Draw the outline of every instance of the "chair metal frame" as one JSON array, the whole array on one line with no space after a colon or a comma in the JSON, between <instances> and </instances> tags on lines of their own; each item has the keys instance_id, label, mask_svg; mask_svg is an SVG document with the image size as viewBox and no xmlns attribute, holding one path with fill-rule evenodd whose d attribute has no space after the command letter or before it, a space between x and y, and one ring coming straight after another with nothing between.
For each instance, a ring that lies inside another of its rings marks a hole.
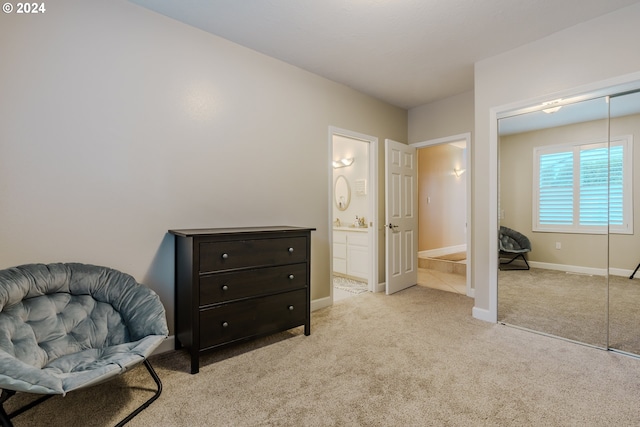
<instances>
[{"instance_id":1,"label":"chair metal frame","mask_svg":"<svg viewBox=\"0 0 640 427\"><path fill-rule=\"evenodd\" d=\"M4 407L4 403L11 397L15 395L17 391L2 389L2 392L0 396L0 424L4 427L13 427L11 419L42 403L55 395L54 394L44 395L34 401L29 403L10 413L7 413ZM147 358L143 362L144 365L156 384L157 388L153 396L146 401L116 425L116 427L122 427L130 421L159 397L162 391L162 384L160 379Z\"/></svg>"},{"instance_id":2,"label":"chair metal frame","mask_svg":"<svg viewBox=\"0 0 640 427\"><path fill-rule=\"evenodd\" d=\"M511 264L514 261L518 258L521 257L524 262L525 262L526 266L526 268L509 268L505 270L530 270L530 267L524 255L524 253L519 253L514 256L509 261L505 262L500 262L500 266L507 265ZM502 251L499 253L502 254L511 256L514 254Z\"/></svg>"}]
</instances>

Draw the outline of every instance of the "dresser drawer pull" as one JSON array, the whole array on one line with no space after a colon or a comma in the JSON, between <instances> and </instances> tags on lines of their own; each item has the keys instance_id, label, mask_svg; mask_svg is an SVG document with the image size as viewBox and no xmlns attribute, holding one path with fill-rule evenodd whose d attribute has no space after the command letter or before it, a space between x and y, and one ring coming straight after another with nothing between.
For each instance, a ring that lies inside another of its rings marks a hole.
<instances>
[{"instance_id":1,"label":"dresser drawer pull","mask_svg":"<svg viewBox=\"0 0 640 427\"><path fill-rule=\"evenodd\" d=\"M294 306L293 305L289 305L288 308L289 311L293 311L294 310Z\"/></svg>"},{"instance_id":2,"label":"dresser drawer pull","mask_svg":"<svg viewBox=\"0 0 640 427\"><path fill-rule=\"evenodd\" d=\"M228 259L229 255L227 253L223 253L221 257L223 259Z\"/></svg>"},{"instance_id":3,"label":"dresser drawer pull","mask_svg":"<svg viewBox=\"0 0 640 427\"><path fill-rule=\"evenodd\" d=\"M294 252L294 248L293 247L289 247L288 251L289 253L293 253Z\"/></svg>"},{"instance_id":4,"label":"dresser drawer pull","mask_svg":"<svg viewBox=\"0 0 640 427\"><path fill-rule=\"evenodd\" d=\"M227 291L229 289L227 285L223 285L221 289L224 291Z\"/></svg>"},{"instance_id":5,"label":"dresser drawer pull","mask_svg":"<svg viewBox=\"0 0 640 427\"><path fill-rule=\"evenodd\" d=\"M227 323L226 321L222 323L222 327L225 328L227 328L229 326L228 321Z\"/></svg>"},{"instance_id":6,"label":"dresser drawer pull","mask_svg":"<svg viewBox=\"0 0 640 427\"><path fill-rule=\"evenodd\" d=\"M287 277L291 280L295 279L294 278L294 275L292 274L291 274Z\"/></svg>"}]
</instances>

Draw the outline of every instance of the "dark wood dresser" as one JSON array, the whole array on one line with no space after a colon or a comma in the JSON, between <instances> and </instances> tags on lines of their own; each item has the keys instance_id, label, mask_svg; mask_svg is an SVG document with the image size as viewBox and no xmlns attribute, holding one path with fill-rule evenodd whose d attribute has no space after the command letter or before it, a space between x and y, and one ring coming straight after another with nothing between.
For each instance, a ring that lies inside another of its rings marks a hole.
<instances>
[{"instance_id":1,"label":"dark wood dresser","mask_svg":"<svg viewBox=\"0 0 640 427\"><path fill-rule=\"evenodd\" d=\"M238 342L304 325L304 335L310 335L310 260L311 244L310 235L314 228L277 226L269 227L194 229L169 230L175 237L175 342L176 349L184 347L189 351L191 362L191 374L199 372L199 357L202 352Z\"/></svg>"}]
</instances>

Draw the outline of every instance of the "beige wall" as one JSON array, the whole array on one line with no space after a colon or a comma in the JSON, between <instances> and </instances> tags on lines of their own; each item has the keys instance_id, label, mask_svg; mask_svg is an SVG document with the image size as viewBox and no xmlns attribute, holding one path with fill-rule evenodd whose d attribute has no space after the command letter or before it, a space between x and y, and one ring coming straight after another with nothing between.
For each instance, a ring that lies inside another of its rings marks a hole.
<instances>
[{"instance_id":1,"label":"beige wall","mask_svg":"<svg viewBox=\"0 0 640 427\"><path fill-rule=\"evenodd\" d=\"M474 91L469 91L451 97L410 109L408 115L409 121L408 132L410 144L435 139L442 138L467 133L472 133L474 129Z\"/></svg>"},{"instance_id":2,"label":"beige wall","mask_svg":"<svg viewBox=\"0 0 640 427\"><path fill-rule=\"evenodd\" d=\"M555 99L563 91L589 90L595 86L627 80L636 76L620 77L640 71L640 57L637 53L637 41L640 37L640 26L636 25L640 18L640 3L585 23L575 26L509 52L475 63L475 136L472 148L472 258L471 279L475 288L474 316L491 321L495 321L497 265L493 261L497 248L497 149L496 124L491 115L498 110L506 110L512 105L521 105L527 101Z\"/></svg>"},{"instance_id":3,"label":"beige wall","mask_svg":"<svg viewBox=\"0 0 640 427\"><path fill-rule=\"evenodd\" d=\"M423 251L466 244L465 224L466 220L466 195L465 186L466 180L464 175L457 177L453 172L454 168L464 169L465 160L463 154L463 150L450 144L442 144L418 149L418 183L419 215L419 251Z\"/></svg>"},{"instance_id":4,"label":"beige wall","mask_svg":"<svg viewBox=\"0 0 640 427\"><path fill-rule=\"evenodd\" d=\"M112 266L127 272L158 292L168 311L168 324L173 325L173 240L166 230L173 228L247 226L252 225L298 225L318 228L312 235L312 299L319 300L329 297L329 186L331 170L328 157L329 125L403 142L407 140L407 112L330 81L121 0L98 2L64 0L48 6L46 15L30 16L0 15L0 94L0 268L31 262L78 261Z\"/></svg>"}]
</instances>

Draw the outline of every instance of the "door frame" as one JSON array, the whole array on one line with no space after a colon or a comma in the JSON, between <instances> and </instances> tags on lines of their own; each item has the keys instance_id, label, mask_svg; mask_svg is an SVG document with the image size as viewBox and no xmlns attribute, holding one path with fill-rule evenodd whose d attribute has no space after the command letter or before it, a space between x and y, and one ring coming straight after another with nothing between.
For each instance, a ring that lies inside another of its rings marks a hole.
<instances>
[{"instance_id":1,"label":"door frame","mask_svg":"<svg viewBox=\"0 0 640 427\"><path fill-rule=\"evenodd\" d=\"M472 236L471 227L471 189L472 163L470 159L471 132L460 134L409 144L417 149L456 142L464 140L466 143L466 176L465 180L466 190L466 207L465 205L467 227L466 232L466 295L473 298L475 289L472 287L471 274L471 240ZM418 216L420 212L420 207L418 204Z\"/></svg>"},{"instance_id":2,"label":"door frame","mask_svg":"<svg viewBox=\"0 0 640 427\"><path fill-rule=\"evenodd\" d=\"M360 140L369 143L368 163L369 161L367 186L369 227L368 240L370 252L369 261L368 290L372 292L379 292L384 290L384 283L380 286L378 275L379 239L378 211L379 207L378 194L378 138L373 136L329 125L328 140L328 158L327 162L328 174L328 191L329 201L328 205L329 249L329 277L333 277L333 205L334 201L333 174L333 139L334 135ZM330 304L333 304L333 283L330 283Z\"/></svg>"}]
</instances>

